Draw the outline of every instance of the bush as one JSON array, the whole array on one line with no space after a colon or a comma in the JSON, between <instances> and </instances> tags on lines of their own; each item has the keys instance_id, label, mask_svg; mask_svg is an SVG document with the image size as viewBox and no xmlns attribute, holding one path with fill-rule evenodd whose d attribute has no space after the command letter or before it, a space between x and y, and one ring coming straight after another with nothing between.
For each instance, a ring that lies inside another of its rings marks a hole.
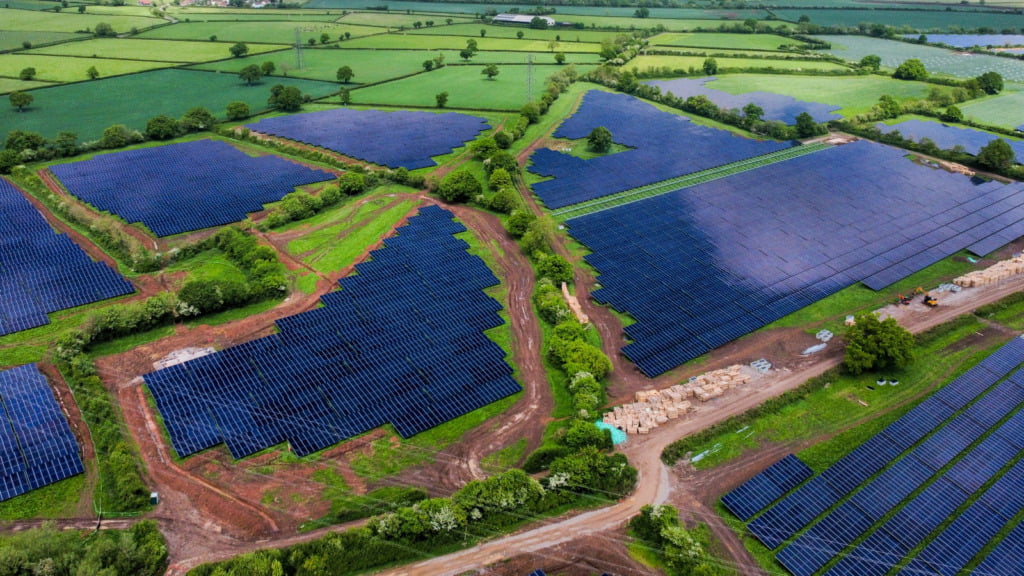
<instances>
[{"instance_id":1,"label":"bush","mask_svg":"<svg viewBox=\"0 0 1024 576\"><path fill-rule=\"evenodd\" d=\"M338 188L340 192L348 196L354 196L363 193L367 188L365 175L349 171L342 174L338 179Z\"/></svg>"},{"instance_id":2,"label":"bush","mask_svg":"<svg viewBox=\"0 0 1024 576\"><path fill-rule=\"evenodd\" d=\"M472 173L467 170L458 170L447 175L442 181L438 189L438 196L447 202L454 203L458 203L465 202L479 195L482 191L482 187L480 183Z\"/></svg>"},{"instance_id":3,"label":"bush","mask_svg":"<svg viewBox=\"0 0 1024 576\"><path fill-rule=\"evenodd\" d=\"M494 141L498 148L503 150L508 149L511 145L513 141L511 136L507 133L499 130L499 131L495 133L493 137Z\"/></svg>"},{"instance_id":4,"label":"bush","mask_svg":"<svg viewBox=\"0 0 1024 576\"><path fill-rule=\"evenodd\" d=\"M513 188L507 187L501 189L492 196L488 203L488 207L493 210L505 214L509 214L515 210L519 205L519 196Z\"/></svg>"},{"instance_id":5,"label":"bush","mask_svg":"<svg viewBox=\"0 0 1024 576\"><path fill-rule=\"evenodd\" d=\"M613 447L613 443L610 430L597 427L594 423L584 420L575 420L566 431L565 435L562 439L562 443L573 452L588 447L593 447L603 451L610 451Z\"/></svg>"},{"instance_id":6,"label":"bush","mask_svg":"<svg viewBox=\"0 0 1024 576\"><path fill-rule=\"evenodd\" d=\"M573 278L573 267L566 259L556 253L539 258L536 265L538 276L548 278L556 284L572 282Z\"/></svg>"},{"instance_id":7,"label":"bush","mask_svg":"<svg viewBox=\"0 0 1024 576\"><path fill-rule=\"evenodd\" d=\"M536 216L525 210L513 210L508 219L506 224L509 234L515 238L521 238L530 228L536 220Z\"/></svg>"},{"instance_id":8,"label":"bush","mask_svg":"<svg viewBox=\"0 0 1024 576\"><path fill-rule=\"evenodd\" d=\"M492 190L499 190L506 188L512 187L513 183L508 171L504 168L497 168L491 172L489 179L489 188Z\"/></svg>"},{"instance_id":9,"label":"bush","mask_svg":"<svg viewBox=\"0 0 1024 576\"><path fill-rule=\"evenodd\" d=\"M546 470L552 462L571 453L570 449L561 445L553 445L549 446L542 446L529 455L523 465L523 470L528 473L534 474Z\"/></svg>"}]
</instances>

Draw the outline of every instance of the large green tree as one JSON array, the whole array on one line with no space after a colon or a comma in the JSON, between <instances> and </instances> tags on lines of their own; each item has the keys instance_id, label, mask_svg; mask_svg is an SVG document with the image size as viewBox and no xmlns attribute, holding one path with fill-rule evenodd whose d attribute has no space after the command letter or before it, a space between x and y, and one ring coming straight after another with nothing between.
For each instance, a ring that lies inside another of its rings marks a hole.
<instances>
[{"instance_id":1,"label":"large green tree","mask_svg":"<svg viewBox=\"0 0 1024 576\"><path fill-rule=\"evenodd\" d=\"M249 105L245 102L241 101L235 101L230 103L229 103L226 110L228 119L234 121L244 119L250 116L251 113Z\"/></svg>"},{"instance_id":2,"label":"large green tree","mask_svg":"<svg viewBox=\"0 0 1024 576\"><path fill-rule=\"evenodd\" d=\"M246 43L238 42L233 45L229 48L229 52L235 57L239 57L243 56L249 52L249 49Z\"/></svg>"},{"instance_id":3,"label":"large green tree","mask_svg":"<svg viewBox=\"0 0 1024 576\"><path fill-rule=\"evenodd\" d=\"M885 370L899 370L912 362L914 358L914 340L912 335L893 318L881 319L874 313L858 315L855 320L855 324L848 329L845 336L847 342L843 364L844 369L850 373L857 374L865 372Z\"/></svg>"},{"instance_id":4,"label":"large green tree","mask_svg":"<svg viewBox=\"0 0 1024 576\"><path fill-rule=\"evenodd\" d=\"M211 129L217 120L210 111L203 107L193 107L184 114L180 120L181 128L186 132L197 132Z\"/></svg>"},{"instance_id":5,"label":"large green tree","mask_svg":"<svg viewBox=\"0 0 1024 576\"><path fill-rule=\"evenodd\" d=\"M173 138L178 135L179 127L179 123L176 119L163 115L158 115L148 120L145 132L147 137L153 140L165 140Z\"/></svg>"},{"instance_id":6,"label":"large green tree","mask_svg":"<svg viewBox=\"0 0 1024 576\"><path fill-rule=\"evenodd\" d=\"M337 80L341 83L348 83L354 76L354 72L350 66L345 65L338 68L336 75Z\"/></svg>"},{"instance_id":7,"label":"large green tree","mask_svg":"<svg viewBox=\"0 0 1024 576\"><path fill-rule=\"evenodd\" d=\"M20 71L19 76L20 80L29 81L34 79L37 73L36 69L33 67L26 67Z\"/></svg>"},{"instance_id":8,"label":"large green tree","mask_svg":"<svg viewBox=\"0 0 1024 576\"><path fill-rule=\"evenodd\" d=\"M1003 139L997 138L981 148L977 156L978 162L983 166L995 170L1005 170L1015 163L1016 160L1014 151L1010 145Z\"/></svg>"},{"instance_id":9,"label":"large green tree","mask_svg":"<svg viewBox=\"0 0 1024 576\"><path fill-rule=\"evenodd\" d=\"M595 152L604 153L609 151L613 142L613 137L610 131L605 126L596 126L587 137L588 145L589 149Z\"/></svg>"},{"instance_id":10,"label":"large green tree","mask_svg":"<svg viewBox=\"0 0 1024 576\"><path fill-rule=\"evenodd\" d=\"M239 76L246 84L250 86L259 81L263 74L259 65L251 64L246 66L239 72Z\"/></svg>"},{"instance_id":11,"label":"large green tree","mask_svg":"<svg viewBox=\"0 0 1024 576\"><path fill-rule=\"evenodd\" d=\"M437 192L440 197L447 202L457 203L469 201L482 192L482 186L475 176L467 170L459 170L448 174L441 183Z\"/></svg>"},{"instance_id":12,"label":"large green tree","mask_svg":"<svg viewBox=\"0 0 1024 576\"><path fill-rule=\"evenodd\" d=\"M496 64L489 64L482 69L481 74L486 75L488 80L493 80L500 72Z\"/></svg>"},{"instance_id":13,"label":"large green tree","mask_svg":"<svg viewBox=\"0 0 1024 576\"><path fill-rule=\"evenodd\" d=\"M1004 84L1002 76L998 73L993 71L989 71L981 75L976 78L979 88L987 94L992 95L997 94L1002 91Z\"/></svg>"},{"instance_id":14,"label":"large green tree","mask_svg":"<svg viewBox=\"0 0 1024 576\"><path fill-rule=\"evenodd\" d=\"M879 56L871 54L872 55L867 55L862 58L859 63L859 66L864 69L874 71L878 71L881 65L881 59Z\"/></svg>"},{"instance_id":15,"label":"large green tree","mask_svg":"<svg viewBox=\"0 0 1024 576\"><path fill-rule=\"evenodd\" d=\"M11 105L17 109L19 113L25 110L24 109L32 104L34 97L31 93L19 91L10 92L9 98Z\"/></svg>"},{"instance_id":16,"label":"large green tree","mask_svg":"<svg viewBox=\"0 0 1024 576\"><path fill-rule=\"evenodd\" d=\"M908 59L898 66L893 75L893 78L905 80L923 80L928 77L928 73L924 65L921 60L915 58L913 59Z\"/></svg>"},{"instance_id":17,"label":"large green tree","mask_svg":"<svg viewBox=\"0 0 1024 576\"><path fill-rule=\"evenodd\" d=\"M290 112L298 111L301 107L303 102L303 97L300 90L296 87L292 86L275 85L271 90L271 95L268 101L268 105L283 111Z\"/></svg>"},{"instance_id":18,"label":"large green tree","mask_svg":"<svg viewBox=\"0 0 1024 576\"><path fill-rule=\"evenodd\" d=\"M705 74L710 76L716 74L718 70L718 64L716 58L706 58L704 62L702 67Z\"/></svg>"}]
</instances>

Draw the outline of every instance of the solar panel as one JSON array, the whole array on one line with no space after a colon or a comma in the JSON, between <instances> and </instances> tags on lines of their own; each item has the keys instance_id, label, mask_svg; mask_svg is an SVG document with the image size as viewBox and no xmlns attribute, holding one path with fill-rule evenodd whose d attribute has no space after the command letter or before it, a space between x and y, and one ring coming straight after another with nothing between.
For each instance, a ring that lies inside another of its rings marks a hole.
<instances>
[{"instance_id":1,"label":"solar panel","mask_svg":"<svg viewBox=\"0 0 1024 576\"><path fill-rule=\"evenodd\" d=\"M132 293L135 288L107 264L93 261L85 251L64 234L57 234L29 201L8 181L0 178L0 264L0 336L48 324L48 313L54 312Z\"/></svg>"},{"instance_id":2,"label":"solar panel","mask_svg":"<svg viewBox=\"0 0 1024 576\"><path fill-rule=\"evenodd\" d=\"M835 112L841 107L822 103L802 101L789 96L760 91L738 94L734 94L714 89L708 85L717 78L708 77L695 79L685 78L667 80L649 81L644 83L661 89L662 94L670 93L679 98L685 99L694 96L705 96L723 110L734 109L739 110L752 103L762 108L762 118L767 121L778 121L787 124L795 124L797 115L805 112L811 115L815 122L821 123L843 118Z\"/></svg>"},{"instance_id":3,"label":"solar panel","mask_svg":"<svg viewBox=\"0 0 1024 576\"><path fill-rule=\"evenodd\" d=\"M80 458L78 443L46 379L35 364L20 366L0 372L0 502L82 473L84 469Z\"/></svg>"},{"instance_id":4,"label":"solar panel","mask_svg":"<svg viewBox=\"0 0 1024 576\"><path fill-rule=\"evenodd\" d=\"M199 140L190 142L104 154L83 161L54 165L50 169L71 193L97 208L117 215L130 223L140 222L160 237L232 223L244 219L248 213L262 210L265 204L277 201L297 187L335 178L333 174L274 156L253 157L223 141Z\"/></svg>"},{"instance_id":5,"label":"solar panel","mask_svg":"<svg viewBox=\"0 0 1024 576\"><path fill-rule=\"evenodd\" d=\"M482 291L498 282L483 261L467 252L468 244L452 235L466 229L452 220L451 212L429 205L398 229L398 236L371 254L372 260L357 266L358 274L338 281L343 290L322 297L323 307L277 321L279 333L143 376L153 393L177 453L183 457L223 442L237 459L287 441L296 454L307 455L389 422L401 435L406 438L520 391L500 347L485 336L484 331L502 324L501 305Z\"/></svg>"},{"instance_id":6,"label":"solar panel","mask_svg":"<svg viewBox=\"0 0 1024 576\"><path fill-rule=\"evenodd\" d=\"M811 469L794 455L790 454L757 475L722 498L723 504L740 519L746 521L779 497L796 487L800 483L810 477L813 473Z\"/></svg>"}]
</instances>

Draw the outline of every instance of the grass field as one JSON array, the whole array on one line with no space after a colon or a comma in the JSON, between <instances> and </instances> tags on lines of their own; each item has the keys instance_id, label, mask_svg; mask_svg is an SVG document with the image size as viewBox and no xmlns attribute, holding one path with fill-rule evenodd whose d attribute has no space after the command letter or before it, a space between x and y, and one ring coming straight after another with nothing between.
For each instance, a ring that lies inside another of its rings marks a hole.
<instances>
[{"instance_id":1,"label":"grass field","mask_svg":"<svg viewBox=\"0 0 1024 576\"><path fill-rule=\"evenodd\" d=\"M23 49L23 42L29 42L33 45L37 45L54 42L59 42L79 38L84 38L88 35L64 32L13 31L0 29L0 51L4 50Z\"/></svg>"},{"instance_id":2,"label":"grass field","mask_svg":"<svg viewBox=\"0 0 1024 576\"><path fill-rule=\"evenodd\" d=\"M103 38L62 44L34 50L18 54L39 54L88 58L127 58L150 61L180 63L191 63L222 59L231 57L229 49L233 44L226 42L212 42ZM248 44L249 54L258 54L281 49L287 46L270 44Z\"/></svg>"},{"instance_id":3,"label":"grass field","mask_svg":"<svg viewBox=\"0 0 1024 576\"><path fill-rule=\"evenodd\" d=\"M584 42L599 43L605 39L611 39L622 32L588 30L562 29L535 30L518 26L496 25L487 25L479 23L467 23L465 24L454 24L450 26L437 26L408 31L413 34L438 35L456 35L472 37L478 40L490 38L517 38L517 33L522 32L524 40L542 40L546 42L559 39L565 43ZM486 35L481 37L480 30L486 30Z\"/></svg>"},{"instance_id":4,"label":"grass field","mask_svg":"<svg viewBox=\"0 0 1024 576\"><path fill-rule=\"evenodd\" d=\"M152 30L140 35L141 38L154 38L178 40L206 40L215 35L219 41L269 42L294 45L296 27L301 29L300 36L303 42L308 42L308 38L315 38L318 43L321 33L328 33L331 42L338 40L339 36L347 32L353 37L364 36L384 32L378 28L363 26L342 25L329 22L245 21L241 22L201 22L181 23Z\"/></svg>"},{"instance_id":5,"label":"grass field","mask_svg":"<svg viewBox=\"0 0 1024 576\"><path fill-rule=\"evenodd\" d=\"M883 66L894 68L907 59L919 58L931 74L939 73L960 77L974 77L989 71L999 72L1006 81L1024 82L1024 61L987 55L959 55L944 49L898 41L858 36L835 36L821 35L820 38L831 43L832 47L828 52L851 61L858 61L864 56L872 54L881 57Z\"/></svg>"},{"instance_id":6,"label":"grass field","mask_svg":"<svg viewBox=\"0 0 1024 576\"><path fill-rule=\"evenodd\" d=\"M771 51L777 51L781 45L801 44L794 40L771 34L741 34L719 33L663 33L650 38L650 46L673 46L707 48L716 48Z\"/></svg>"},{"instance_id":7,"label":"grass field","mask_svg":"<svg viewBox=\"0 0 1024 576\"><path fill-rule=\"evenodd\" d=\"M720 69L741 68L765 68L769 67L782 70L831 70L840 71L849 70L846 66L826 61L787 60L775 59L747 58L727 58L715 57ZM630 61L625 67L630 69L635 68L641 71L651 67L666 67L687 70L691 67L700 70L705 60L705 56L678 56L654 55L652 56L640 56Z\"/></svg>"},{"instance_id":8,"label":"grass field","mask_svg":"<svg viewBox=\"0 0 1024 576\"><path fill-rule=\"evenodd\" d=\"M960 10L955 11L935 10L930 11L912 10L850 10L838 9L816 10L812 8L804 9L780 9L775 11L779 18L795 22L803 15L809 16L811 23L827 26L857 26L862 23L880 23L897 27L906 26L923 31L948 31L953 27L969 30L981 27L989 27L999 31L1006 28L1019 29L1024 26L1024 16L1011 13L998 13Z\"/></svg>"},{"instance_id":9,"label":"grass field","mask_svg":"<svg viewBox=\"0 0 1024 576\"><path fill-rule=\"evenodd\" d=\"M747 18L762 19L767 18L767 11L758 9L714 9L692 8L651 8L649 17L653 19L664 18L723 20L742 20ZM408 10L415 12L435 12L441 10L454 13L471 14L485 13L489 9L509 7L511 5L499 5L483 3L440 3L411 0L393 0L386 3L391 13L404 12ZM558 5L556 21L567 15L621 17L632 18L636 7L582 6ZM314 9L333 9L364 10L368 4L363 0L309 0L304 6ZM519 6L526 12L529 6Z\"/></svg>"},{"instance_id":10,"label":"grass field","mask_svg":"<svg viewBox=\"0 0 1024 576\"><path fill-rule=\"evenodd\" d=\"M51 139L61 130L73 130L84 140L98 139L107 126L120 123L135 129L143 129L148 119L161 113L177 117L194 106L204 106L216 115L223 116L228 103L238 100L247 102L253 110L265 109L271 83L267 82L253 86L246 86L234 75L182 70L162 70L147 73L35 90L33 108L30 112L19 113L9 106L0 107L0 137L5 137L7 131L16 129L36 131ZM296 86L315 97L322 97L336 90L335 84L298 79L285 79L280 83ZM190 98L182 98L182 94L190 94ZM93 61L81 59L85 63Z\"/></svg>"},{"instance_id":11,"label":"grass field","mask_svg":"<svg viewBox=\"0 0 1024 576\"><path fill-rule=\"evenodd\" d=\"M345 46L349 48L384 49L439 50L460 50L466 47L468 38L455 36L451 37L404 33L393 33L350 40L345 42ZM479 51L504 51L551 52L547 40L542 40L495 38L481 38L477 35L476 40ZM598 52L601 45L594 43L561 42L556 51L569 52Z\"/></svg>"},{"instance_id":12,"label":"grass field","mask_svg":"<svg viewBox=\"0 0 1024 576\"><path fill-rule=\"evenodd\" d=\"M843 107L837 112L847 117L868 111L878 100L881 95L888 94L900 100L925 98L931 86L923 83L902 81L876 76L835 77L826 79L811 77L746 74L724 75L706 86L735 94L746 93L759 90L791 96L801 100L831 104Z\"/></svg>"},{"instance_id":13,"label":"grass field","mask_svg":"<svg viewBox=\"0 0 1024 576\"><path fill-rule=\"evenodd\" d=\"M338 21L344 23L371 26L396 28L402 25L411 29L416 21L423 22L427 20L433 20L436 27L445 24L447 18L453 18L453 24L469 22L469 18L465 15L454 15L436 14L432 15L389 13L370 11L348 13ZM449 5L435 6L435 10L443 7L447 9Z\"/></svg>"},{"instance_id":14,"label":"grass field","mask_svg":"<svg viewBox=\"0 0 1024 576\"><path fill-rule=\"evenodd\" d=\"M213 8L192 6L181 8L170 6L168 12L180 21L190 22L211 21L314 21L329 22L341 17L340 11L293 10L235 9L225 10L221 8Z\"/></svg>"},{"instance_id":15,"label":"grass field","mask_svg":"<svg viewBox=\"0 0 1024 576\"><path fill-rule=\"evenodd\" d=\"M19 53L0 55L0 76L17 77L21 69L33 66L37 71L36 79L54 82L75 82L88 80L87 70L94 66L100 74L101 78L139 72L172 66L172 63L151 62L135 60L120 60L100 58L71 58L54 55Z\"/></svg>"},{"instance_id":16,"label":"grass field","mask_svg":"<svg viewBox=\"0 0 1024 576\"><path fill-rule=\"evenodd\" d=\"M348 64L354 71L353 83L364 84L373 83L423 71L422 65L425 60L434 58L438 53L444 54L446 63L457 64L461 62L457 52L451 51L383 50L339 50L327 48L303 51L304 68L293 69L296 61L294 50L276 53L271 56L248 57L244 59L223 61L197 65L197 69L214 70L235 73L248 64L258 64L268 59L278 64L278 75L283 68L282 63L289 67L288 76L335 82L337 68ZM525 64L530 53L514 52L480 52L472 59L473 64L499 63L503 64L514 63ZM599 63L598 54L566 54L566 63ZM554 56L549 53L536 53L533 60L537 64L554 64Z\"/></svg>"},{"instance_id":17,"label":"grass field","mask_svg":"<svg viewBox=\"0 0 1024 576\"><path fill-rule=\"evenodd\" d=\"M998 95L972 101L959 105L966 118L970 118L983 123L1010 128L1015 128L1024 124L1024 86L1018 85L1007 85L1003 92Z\"/></svg>"},{"instance_id":18,"label":"grass field","mask_svg":"<svg viewBox=\"0 0 1024 576\"><path fill-rule=\"evenodd\" d=\"M1 27L5 30L18 31L38 31L70 33L93 29L98 23L104 22L110 24L117 33L127 32L133 27L141 29L167 22L153 17L80 14L71 10L59 13L17 10L4 10Z\"/></svg>"},{"instance_id":19,"label":"grass field","mask_svg":"<svg viewBox=\"0 0 1024 576\"><path fill-rule=\"evenodd\" d=\"M628 30L650 28L662 26L668 31L673 32L691 31L698 28L703 29L715 29L722 25L730 25L735 22L719 18L709 19L648 18L640 19L631 16L626 17L585 16L574 15L559 15L556 19L571 22L581 23L588 27ZM774 21L759 21L774 27L792 28L794 26L788 22Z\"/></svg>"},{"instance_id":20,"label":"grass field","mask_svg":"<svg viewBox=\"0 0 1024 576\"><path fill-rule=\"evenodd\" d=\"M9 78L0 78L0 94L5 94L16 90L23 91L35 88L50 85L44 82L32 81L25 81Z\"/></svg>"},{"instance_id":21,"label":"grass field","mask_svg":"<svg viewBox=\"0 0 1024 576\"><path fill-rule=\"evenodd\" d=\"M354 91L352 97L354 102L360 104L378 104L419 107L435 107L435 94L446 91L449 95L448 108L481 108L507 110L517 110L527 102L527 66L499 66L499 75L492 81L481 74L482 66L448 66L440 70ZM537 98L546 77L558 70L558 66L533 66L534 99ZM586 72L590 66L579 66L580 73Z\"/></svg>"}]
</instances>

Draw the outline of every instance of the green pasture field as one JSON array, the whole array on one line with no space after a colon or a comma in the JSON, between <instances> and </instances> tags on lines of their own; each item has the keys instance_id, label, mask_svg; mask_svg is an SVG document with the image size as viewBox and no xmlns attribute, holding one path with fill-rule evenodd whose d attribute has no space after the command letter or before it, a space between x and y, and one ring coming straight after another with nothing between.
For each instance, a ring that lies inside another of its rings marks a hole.
<instances>
[{"instance_id":1,"label":"green pasture field","mask_svg":"<svg viewBox=\"0 0 1024 576\"><path fill-rule=\"evenodd\" d=\"M23 42L28 41L33 45L37 45L54 42L57 42L88 37L84 34L80 34L64 32L45 32L23 31L16 31L0 29L0 51L4 50L23 49Z\"/></svg>"},{"instance_id":2,"label":"green pasture field","mask_svg":"<svg viewBox=\"0 0 1024 576\"><path fill-rule=\"evenodd\" d=\"M3 0L0 4L0 8L9 9L34 10L53 10L55 6L54 2L43 0ZM71 2L72 6L82 3L80 2Z\"/></svg>"},{"instance_id":3,"label":"green pasture field","mask_svg":"<svg viewBox=\"0 0 1024 576\"><path fill-rule=\"evenodd\" d=\"M35 81L22 81L17 79L0 77L0 94L6 94L15 91L24 91L36 88L51 85L47 83Z\"/></svg>"},{"instance_id":4,"label":"green pasture field","mask_svg":"<svg viewBox=\"0 0 1024 576\"><path fill-rule=\"evenodd\" d=\"M696 29L715 29L723 25L733 25L735 21L718 18L708 19L645 18L625 17L584 16L574 15L556 15L557 20L584 24L588 28L622 29L623 31L646 29L662 26L669 31L675 32L688 31ZM788 22L760 20L759 23L767 24L773 27L793 28L792 24Z\"/></svg>"},{"instance_id":5,"label":"green pasture field","mask_svg":"<svg viewBox=\"0 0 1024 576\"><path fill-rule=\"evenodd\" d=\"M216 36L218 41L243 42L267 42L294 45L296 28L300 28L300 38L303 43L307 43L309 38L315 38L318 44L321 33L328 33L331 42L337 41L339 36L347 32L353 37L357 37L381 33L382 29L364 26L341 25L328 22L264 21L244 21L242 22L201 22L181 23L152 30L139 35L140 38L155 38L173 40L207 40L212 36Z\"/></svg>"},{"instance_id":6,"label":"green pasture field","mask_svg":"<svg viewBox=\"0 0 1024 576\"><path fill-rule=\"evenodd\" d=\"M190 63L231 58L230 48L233 44L226 42L214 42L105 38L98 38L86 41L67 43L20 53L19 54L42 54L60 56L71 56L91 59L96 58L129 58L148 61L182 63ZM269 44L248 44L250 54L258 54L286 48L288 46Z\"/></svg>"},{"instance_id":7,"label":"green pasture field","mask_svg":"<svg viewBox=\"0 0 1024 576\"><path fill-rule=\"evenodd\" d=\"M548 30L536 30L519 26L497 25L487 25L479 23L467 23L448 26L425 27L418 30L409 30L408 32L414 34L462 36L471 37L478 40L490 38L517 38L517 33L522 32L524 40L542 40L546 42L560 38L562 43L571 43L586 42L599 43L605 39L614 39L616 35L624 33L612 31L547 29ZM481 37L480 30L486 30L486 35Z\"/></svg>"},{"instance_id":8,"label":"green pasture field","mask_svg":"<svg viewBox=\"0 0 1024 576\"><path fill-rule=\"evenodd\" d=\"M318 99L336 90L336 84L300 79L276 79L251 86L244 85L236 75L173 69L33 90L35 100L30 111L18 114L11 106L0 107L0 138L6 137L7 131L18 129L38 132L50 139L63 130L75 131L81 140L98 140L105 128L115 124L124 124L130 128L142 130L149 118L163 113L177 118L194 106L204 106L218 117L223 117L228 103L244 100L254 112L265 109L271 86L277 83L294 86Z\"/></svg>"},{"instance_id":9,"label":"green pasture field","mask_svg":"<svg viewBox=\"0 0 1024 576\"><path fill-rule=\"evenodd\" d=\"M493 80L488 80L481 72L482 66L447 66L440 70L366 88L353 90L351 94L354 103L364 105L368 104L433 108L436 104L435 95L445 91L449 93L448 108L478 108L508 110L517 110L530 100L527 96L527 66L499 66L499 75ZM533 66L534 100L538 97L546 77L558 70L558 66ZM580 73L588 71L591 66L579 66Z\"/></svg>"},{"instance_id":10,"label":"green pasture field","mask_svg":"<svg viewBox=\"0 0 1024 576\"><path fill-rule=\"evenodd\" d=\"M999 72L1006 81L1024 82L1024 61L981 54L964 55L940 48L898 41L859 36L849 36L821 35L821 39L831 43L832 47L828 52L851 61L858 61L864 56L872 54L881 57L883 66L894 68L907 59L919 58L931 74L939 73L960 77L975 77L989 71Z\"/></svg>"},{"instance_id":11,"label":"green pasture field","mask_svg":"<svg viewBox=\"0 0 1024 576\"><path fill-rule=\"evenodd\" d=\"M390 0L386 3L391 13L402 13L408 10L415 12L443 12L470 14L479 14L491 9L505 10L516 6L525 14L532 6L527 5L474 3L441 3L410 0ZM649 18L704 19L714 20L718 19L741 20L752 18L761 20L767 18L767 11L759 9L713 9L691 8L661 8L651 7ZM552 15L557 21L568 15L619 17L633 17L636 7L580 6L558 5L556 14ZM364 10L368 4L365 0L309 0L304 6L313 9L333 9Z\"/></svg>"},{"instance_id":12,"label":"green pasture field","mask_svg":"<svg viewBox=\"0 0 1024 576\"><path fill-rule=\"evenodd\" d=\"M675 46L705 48L716 48L748 50L778 51L781 45L803 44L794 40L771 34L742 34L720 33L663 33L650 38L650 46Z\"/></svg>"},{"instance_id":13,"label":"green pasture field","mask_svg":"<svg viewBox=\"0 0 1024 576\"><path fill-rule=\"evenodd\" d=\"M394 33L383 35L379 35L350 40L344 43L345 47L368 49L460 50L466 47L468 38L457 36L439 36L405 33ZM534 52L549 52L548 41L542 40L495 38L481 38L477 35L476 40L479 51L511 51ZM592 43L561 42L556 51L569 52L587 52L598 53L600 44Z\"/></svg>"},{"instance_id":14,"label":"green pasture field","mask_svg":"<svg viewBox=\"0 0 1024 576\"><path fill-rule=\"evenodd\" d=\"M27 67L34 67L37 71L36 79L55 82L75 82L88 80L87 70L94 66L100 74L101 78L145 71L171 66L170 63L149 62L137 60L121 60L98 58L71 58L54 55L19 53L0 55L0 75L17 78L20 71ZM109 99L110 94L104 96Z\"/></svg>"},{"instance_id":15,"label":"green pasture field","mask_svg":"<svg viewBox=\"0 0 1024 576\"><path fill-rule=\"evenodd\" d=\"M1024 86L1018 85L1007 85L1003 92L998 95L972 101L958 105L965 117L982 123L1010 128L1015 128L1024 124Z\"/></svg>"},{"instance_id":16,"label":"green pasture field","mask_svg":"<svg viewBox=\"0 0 1024 576\"><path fill-rule=\"evenodd\" d=\"M17 10L3 10L1 27L5 30L60 32L72 33L87 30L91 30L99 23L104 22L110 24L116 32L123 33L127 32L133 27L141 29L160 24L167 21L151 17L105 15L79 14L75 11L69 10L60 13Z\"/></svg>"},{"instance_id":17,"label":"green pasture field","mask_svg":"<svg viewBox=\"0 0 1024 576\"><path fill-rule=\"evenodd\" d=\"M420 21L433 20L436 27L446 26L446 18L453 18L453 24L469 22L467 15L445 14L414 14L390 13L369 11L350 13L340 18L337 22L349 24L394 28L401 26L412 28L415 22ZM450 5L438 5L438 8L442 7L446 8Z\"/></svg>"},{"instance_id":18,"label":"green pasture field","mask_svg":"<svg viewBox=\"0 0 1024 576\"><path fill-rule=\"evenodd\" d=\"M927 96L932 86L919 82L902 81L878 76L856 76L824 78L807 76L762 75L755 74L729 74L708 83L707 87L735 94L742 94L760 90L790 96L802 100L836 105L843 107L836 112L847 117L869 111L883 93L901 100L922 99Z\"/></svg>"},{"instance_id":19,"label":"green pasture field","mask_svg":"<svg viewBox=\"0 0 1024 576\"><path fill-rule=\"evenodd\" d=\"M88 4L86 8L88 14L99 15L131 16L148 17L156 17L153 13L154 7L123 5L125 6L109 6L97 4ZM73 7L66 10L77 12L77 9Z\"/></svg>"},{"instance_id":20,"label":"green pasture field","mask_svg":"<svg viewBox=\"0 0 1024 576\"><path fill-rule=\"evenodd\" d=\"M311 21L330 22L340 17L340 11L291 10L235 9L192 7L181 8L171 7L167 12L181 22L203 22L226 21L248 22L257 21Z\"/></svg>"},{"instance_id":21,"label":"green pasture field","mask_svg":"<svg viewBox=\"0 0 1024 576\"><path fill-rule=\"evenodd\" d=\"M715 57L720 69L739 68L774 68L782 70L833 70L837 71L848 70L847 66L827 61L787 60L777 59L749 58L727 58ZM691 66L700 70L706 58L702 56L686 56L644 55L631 60L625 67L631 69L635 68L642 71L650 67L665 67L688 70Z\"/></svg>"},{"instance_id":22,"label":"green pasture field","mask_svg":"<svg viewBox=\"0 0 1024 576\"><path fill-rule=\"evenodd\" d=\"M198 65L199 69L236 73L248 64L258 64L269 59L277 64L278 70L275 74L280 75L284 65L289 67L288 76L335 82L337 68L346 65L350 66L355 74L351 84L365 84L374 83L423 71L423 61L433 59L439 52L445 56L446 65L462 64L457 52L451 51L436 52L409 50L340 50L327 48L314 50L303 50L304 68L294 69L296 61L294 50L276 53L270 58L265 55ZM526 64L530 53L514 52L480 52L472 60L473 64L497 63L502 64ZM566 54L566 63L599 63L598 54ZM554 64L554 56L550 53L534 54L534 64Z\"/></svg>"},{"instance_id":23,"label":"green pasture field","mask_svg":"<svg viewBox=\"0 0 1024 576\"><path fill-rule=\"evenodd\" d=\"M834 9L818 10L810 9L780 9L774 11L780 19L795 22L804 14L810 18L811 23L826 26L838 26L855 27L862 23L879 23L891 26L902 27L906 26L921 31L950 31L954 28L970 31L980 27L990 27L998 32L1004 29L1013 29L1018 32L1024 25L1024 15L1002 12L987 12L959 10L943 10L878 10Z\"/></svg>"}]
</instances>

